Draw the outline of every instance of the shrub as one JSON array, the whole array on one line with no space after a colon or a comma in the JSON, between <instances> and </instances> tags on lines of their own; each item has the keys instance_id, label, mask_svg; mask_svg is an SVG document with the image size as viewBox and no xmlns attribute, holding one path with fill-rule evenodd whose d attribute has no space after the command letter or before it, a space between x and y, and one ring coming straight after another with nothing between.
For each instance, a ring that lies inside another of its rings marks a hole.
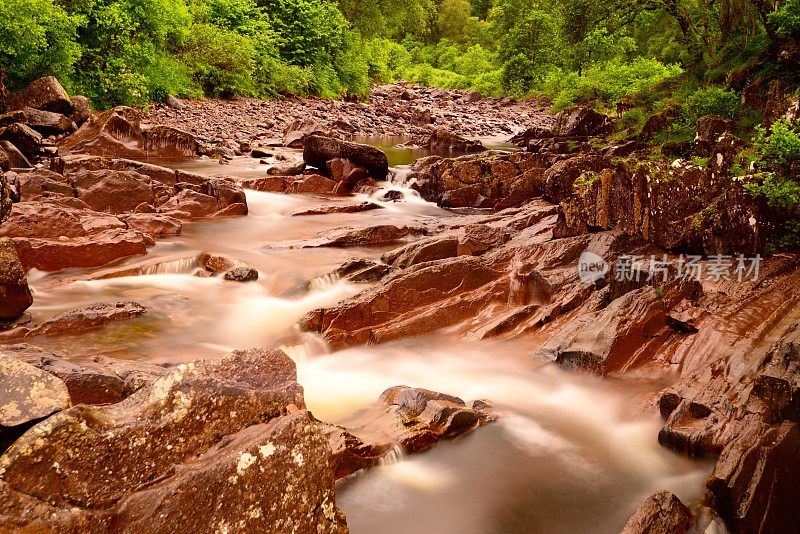
<instances>
[{"instance_id":1,"label":"shrub","mask_svg":"<svg viewBox=\"0 0 800 534\"><path fill-rule=\"evenodd\" d=\"M205 24L194 24L181 51L180 58L191 73L191 77L202 89L205 94L210 96L227 98L237 95L253 95L255 90L253 82L255 48L251 40L232 31Z\"/></svg>"},{"instance_id":2,"label":"shrub","mask_svg":"<svg viewBox=\"0 0 800 534\"><path fill-rule=\"evenodd\" d=\"M768 169L777 171L786 176L795 177L800 173L800 135L792 125L783 119L773 124L770 133L760 127L756 129L757 134L754 144L763 165Z\"/></svg>"},{"instance_id":3,"label":"shrub","mask_svg":"<svg viewBox=\"0 0 800 534\"><path fill-rule=\"evenodd\" d=\"M733 119L737 116L740 105L739 97L731 91L719 88L708 88L701 89L691 94L687 99L682 109L682 116L685 123L694 126L699 118L708 115L716 115L728 119Z\"/></svg>"},{"instance_id":4,"label":"shrub","mask_svg":"<svg viewBox=\"0 0 800 534\"><path fill-rule=\"evenodd\" d=\"M52 0L1 0L0 5L0 70L6 70L8 74L7 84L12 88L18 88L38 77L48 74L57 75L66 86L73 71L73 65L80 55L80 49L76 42L76 29L81 17L71 16L61 8L53 4Z\"/></svg>"}]
</instances>

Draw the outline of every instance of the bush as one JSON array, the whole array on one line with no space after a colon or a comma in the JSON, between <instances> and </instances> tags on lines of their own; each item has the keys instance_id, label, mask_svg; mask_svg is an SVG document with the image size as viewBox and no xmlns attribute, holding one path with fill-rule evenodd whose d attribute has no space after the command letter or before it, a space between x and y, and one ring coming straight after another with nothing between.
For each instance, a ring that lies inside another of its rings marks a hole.
<instances>
[{"instance_id":1,"label":"bush","mask_svg":"<svg viewBox=\"0 0 800 534\"><path fill-rule=\"evenodd\" d=\"M204 95L227 98L237 95L253 95L255 91L253 81L255 48L251 40L232 31L205 24L195 24L181 49L180 58L187 67L193 80L202 88Z\"/></svg>"},{"instance_id":2,"label":"bush","mask_svg":"<svg viewBox=\"0 0 800 534\"><path fill-rule=\"evenodd\" d=\"M731 91L719 88L708 88L706 89L701 89L691 94L687 99L682 109L682 116L685 123L689 125L694 126L699 118L709 115L717 115L726 119L735 119L738 113L740 105L739 97Z\"/></svg>"},{"instance_id":3,"label":"bush","mask_svg":"<svg viewBox=\"0 0 800 534\"><path fill-rule=\"evenodd\" d=\"M783 119L773 124L770 133L760 127L756 129L757 133L754 144L763 166L768 169L777 171L788 177L796 177L800 171L800 135L792 125Z\"/></svg>"},{"instance_id":4,"label":"bush","mask_svg":"<svg viewBox=\"0 0 800 534\"><path fill-rule=\"evenodd\" d=\"M575 72L556 69L551 70L541 85L542 90L553 98L555 109L563 109L577 103L595 101L599 100L609 105L625 99L636 105L646 105L651 103L657 93L657 88L667 80L677 77L683 72L678 65L665 65L655 60L639 58L629 62L614 60L592 65L580 76Z\"/></svg>"},{"instance_id":5,"label":"bush","mask_svg":"<svg viewBox=\"0 0 800 534\"><path fill-rule=\"evenodd\" d=\"M0 70L6 70L8 74L7 84L13 89L18 88L38 77L49 74L59 77L65 85L69 86L69 80L73 72L73 65L80 55L80 48L75 41L77 26L81 19L70 15L61 8L53 4L52 0L1 0L0 5Z\"/></svg>"}]
</instances>

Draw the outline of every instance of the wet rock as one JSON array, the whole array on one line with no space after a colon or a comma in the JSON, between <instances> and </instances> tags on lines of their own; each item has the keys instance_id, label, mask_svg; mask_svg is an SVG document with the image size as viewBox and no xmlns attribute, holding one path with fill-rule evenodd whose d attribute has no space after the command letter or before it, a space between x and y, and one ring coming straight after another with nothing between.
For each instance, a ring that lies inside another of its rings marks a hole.
<instances>
[{"instance_id":1,"label":"wet rock","mask_svg":"<svg viewBox=\"0 0 800 534\"><path fill-rule=\"evenodd\" d=\"M301 161L294 164L288 164L271 166L267 171L267 174L271 176L296 176L302 174L305 169L305 162Z\"/></svg>"},{"instance_id":2,"label":"wet rock","mask_svg":"<svg viewBox=\"0 0 800 534\"><path fill-rule=\"evenodd\" d=\"M58 378L12 357L0 352L0 455L23 432L33 424L57 412L69 408L70 398L65 384Z\"/></svg>"},{"instance_id":3,"label":"wet rock","mask_svg":"<svg viewBox=\"0 0 800 534\"><path fill-rule=\"evenodd\" d=\"M142 130L142 144L146 157L183 158L191 158L198 156L198 143L194 136L187 132L168 126L160 125L156 125Z\"/></svg>"},{"instance_id":4,"label":"wet rock","mask_svg":"<svg viewBox=\"0 0 800 534\"><path fill-rule=\"evenodd\" d=\"M623 368L638 356L630 351L632 347L642 350L666 324L666 315L667 307L654 288L649 287L631 292L615 300L607 307L601 311L587 314L577 318L568 326L539 350L535 356L554 361L567 368L603 375Z\"/></svg>"},{"instance_id":5,"label":"wet rock","mask_svg":"<svg viewBox=\"0 0 800 534\"><path fill-rule=\"evenodd\" d=\"M22 122L34 130L45 136L61 134L74 131L76 128L73 120L61 114L45 111L38 110L27 107L20 110L24 118Z\"/></svg>"},{"instance_id":6,"label":"wet rock","mask_svg":"<svg viewBox=\"0 0 800 534\"><path fill-rule=\"evenodd\" d=\"M12 240L8 238L0 238L0 321L6 321L13 320L21 316L34 302L27 282L26 272L23 268L18 257Z\"/></svg>"},{"instance_id":7,"label":"wet rock","mask_svg":"<svg viewBox=\"0 0 800 534\"><path fill-rule=\"evenodd\" d=\"M91 111L89 99L87 97L78 95L71 98L72 108L73 106L73 112L68 116L69 120L79 127L89 119L91 115Z\"/></svg>"},{"instance_id":8,"label":"wet rock","mask_svg":"<svg viewBox=\"0 0 800 534\"><path fill-rule=\"evenodd\" d=\"M45 271L55 271L72 267L97 267L125 257L146 254L147 242L141 233L131 230L114 229L106 230L90 236L65 239L50 239L15 237L14 242L24 269L36 268Z\"/></svg>"},{"instance_id":9,"label":"wet rock","mask_svg":"<svg viewBox=\"0 0 800 534\"><path fill-rule=\"evenodd\" d=\"M393 271L392 267L384 263L373 260L357 258L349 260L341 265L336 272L337 276L354 283L369 283L378 281L385 277Z\"/></svg>"},{"instance_id":10,"label":"wet rock","mask_svg":"<svg viewBox=\"0 0 800 534\"><path fill-rule=\"evenodd\" d=\"M104 327L111 323L143 317L147 314L147 310L142 306L134 302L118 302L114 303L100 303L68 311L55 316L51 319L35 326L28 331L25 337L42 336L53 336L88 331Z\"/></svg>"},{"instance_id":11,"label":"wet rock","mask_svg":"<svg viewBox=\"0 0 800 534\"><path fill-rule=\"evenodd\" d=\"M796 505L800 496L800 464L797 460L800 455L800 430L795 422L785 422L777 426L752 425L744 429L743 433L724 448L707 483L708 492L713 505L734 533L755 533L790 532L800 521L800 512Z\"/></svg>"},{"instance_id":12,"label":"wet rock","mask_svg":"<svg viewBox=\"0 0 800 534\"><path fill-rule=\"evenodd\" d=\"M468 257L459 257L428 264L423 264L384 280L380 287L372 288L334 307L316 310L306 315L299 323L304 330L320 333L333 347L342 348L360 344L385 342L402 337L418 335L474 318L479 310L485 309L492 302L508 300L507 293L491 285L501 274L480 258Z\"/></svg>"},{"instance_id":13,"label":"wet rock","mask_svg":"<svg viewBox=\"0 0 800 534\"><path fill-rule=\"evenodd\" d=\"M420 230L416 228L406 226L384 225L378 225L365 228L356 229L344 228L335 230L320 237L320 241L311 246L340 247L347 247L365 245L378 245L395 243L409 236L419 234Z\"/></svg>"},{"instance_id":14,"label":"wet rock","mask_svg":"<svg viewBox=\"0 0 800 534\"><path fill-rule=\"evenodd\" d=\"M510 240L511 236L507 230L503 228L497 228L482 224L472 224L466 226L458 240L457 251L457 255L468 255L477 256L502 245Z\"/></svg>"},{"instance_id":15,"label":"wet rock","mask_svg":"<svg viewBox=\"0 0 800 534\"><path fill-rule=\"evenodd\" d=\"M406 245L398 249L385 254L381 258L382 261L388 264L402 269L410 266L422 263L454 257L458 255L458 249L459 239L454 236L449 237L434 237Z\"/></svg>"},{"instance_id":16,"label":"wet rock","mask_svg":"<svg viewBox=\"0 0 800 534\"><path fill-rule=\"evenodd\" d=\"M486 150L484 146L478 141L470 140L443 129L436 129L431 134L425 145L431 152L438 153L459 153L463 154L477 152L482 152Z\"/></svg>"},{"instance_id":17,"label":"wet rock","mask_svg":"<svg viewBox=\"0 0 800 534\"><path fill-rule=\"evenodd\" d=\"M333 194L336 187L336 182L319 174L305 175L295 180L288 185L287 192L291 193L306 194Z\"/></svg>"},{"instance_id":18,"label":"wet rock","mask_svg":"<svg viewBox=\"0 0 800 534\"><path fill-rule=\"evenodd\" d=\"M402 191L394 190L390 190L384 194L383 199L384 201L395 202L401 202L404 198L404 194Z\"/></svg>"},{"instance_id":19,"label":"wet rock","mask_svg":"<svg viewBox=\"0 0 800 534\"><path fill-rule=\"evenodd\" d=\"M384 180L388 174L388 160L385 154L380 150L371 146L353 143L318 135L313 135L307 139L304 147L303 158L307 164L321 170L327 169L328 162L335 159L344 159L349 161L355 166L365 168L374 179Z\"/></svg>"},{"instance_id":20,"label":"wet rock","mask_svg":"<svg viewBox=\"0 0 800 534\"><path fill-rule=\"evenodd\" d=\"M532 140L546 139L556 137L555 124L544 124L529 127L519 133L514 135L510 140L511 143L519 147L527 148Z\"/></svg>"},{"instance_id":21,"label":"wet rock","mask_svg":"<svg viewBox=\"0 0 800 534\"><path fill-rule=\"evenodd\" d=\"M734 122L715 115L703 116L698 120L696 128L695 147L695 155L702 157L710 157L714 149L717 145L719 137L726 132L732 130L735 126Z\"/></svg>"},{"instance_id":22,"label":"wet rock","mask_svg":"<svg viewBox=\"0 0 800 534\"><path fill-rule=\"evenodd\" d=\"M409 454L422 452L429 449L442 440L456 438L496 419L487 408L480 409L469 407L462 399L433 391L403 386L388 388L380 397L378 401L338 427L330 426L327 430L336 465L336 478L340 479L362 469L376 465L381 457L399 450Z\"/></svg>"},{"instance_id":23,"label":"wet rock","mask_svg":"<svg viewBox=\"0 0 800 534\"><path fill-rule=\"evenodd\" d=\"M256 148L251 150L251 157L256 159L265 158L269 158L273 157L273 153L269 151L262 148Z\"/></svg>"},{"instance_id":24,"label":"wet rock","mask_svg":"<svg viewBox=\"0 0 800 534\"><path fill-rule=\"evenodd\" d=\"M73 110L72 102L69 96L55 77L47 76L36 80L32 82L22 90L12 94L8 98L6 102L6 111L18 110L27 107L40 110L69 115Z\"/></svg>"},{"instance_id":25,"label":"wet rock","mask_svg":"<svg viewBox=\"0 0 800 534\"><path fill-rule=\"evenodd\" d=\"M126 107L118 107L92 117L76 132L61 142L64 148L75 154L86 154L114 158L142 159L152 156L182 158L198 156L199 147L194 136L182 130L170 126L158 125L142 128L142 116L139 111Z\"/></svg>"},{"instance_id":26,"label":"wet rock","mask_svg":"<svg viewBox=\"0 0 800 534\"><path fill-rule=\"evenodd\" d=\"M57 377L66 385L72 404L104 405L120 402L147 384L151 383L168 372L166 368L149 363L111 359L103 356L94 356L89 360L69 361L65 354L51 352L29 344L3 346L0 353L24 362Z\"/></svg>"},{"instance_id":27,"label":"wet rock","mask_svg":"<svg viewBox=\"0 0 800 534\"><path fill-rule=\"evenodd\" d=\"M64 140L62 145L72 153L121 158L142 159L146 156L143 145L141 125L142 116L139 111L126 107L118 107L92 117L76 132Z\"/></svg>"},{"instance_id":28,"label":"wet rock","mask_svg":"<svg viewBox=\"0 0 800 534\"><path fill-rule=\"evenodd\" d=\"M651 494L629 520L623 529L621 534L687 534L692 524L692 512L674 495L666 491Z\"/></svg>"},{"instance_id":29,"label":"wet rock","mask_svg":"<svg viewBox=\"0 0 800 534\"><path fill-rule=\"evenodd\" d=\"M77 188L77 196L94 210L116 214L133 211L139 204L156 204L156 199L149 177L130 171L100 170L80 173L75 177L74 182Z\"/></svg>"},{"instance_id":30,"label":"wet rock","mask_svg":"<svg viewBox=\"0 0 800 534\"><path fill-rule=\"evenodd\" d=\"M32 159L38 156L42 143L42 135L26 125L19 123L15 123L0 131L0 140L7 141L12 144L28 159Z\"/></svg>"},{"instance_id":31,"label":"wet rock","mask_svg":"<svg viewBox=\"0 0 800 534\"><path fill-rule=\"evenodd\" d=\"M268 177L243 180L241 184L243 188L255 190L255 191L281 193L286 191L291 183L295 180L295 177L289 176L270 176Z\"/></svg>"},{"instance_id":32,"label":"wet rock","mask_svg":"<svg viewBox=\"0 0 800 534\"><path fill-rule=\"evenodd\" d=\"M558 117L558 132L560 136L567 137L590 137L603 135L608 133L611 125L609 117L603 114L597 112L590 108L579 107L561 112Z\"/></svg>"},{"instance_id":33,"label":"wet rock","mask_svg":"<svg viewBox=\"0 0 800 534\"><path fill-rule=\"evenodd\" d=\"M121 216L121 219L129 228L150 236L157 237L176 236L181 234L182 228L181 220L161 214L149 213L132 213Z\"/></svg>"},{"instance_id":34,"label":"wet rock","mask_svg":"<svg viewBox=\"0 0 800 534\"><path fill-rule=\"evenodd\" d=\"M241 263L237 260L221 254L207 252L203 252L198 259L200 265L211 273L223 273L236 267Z\"/></svg>"},{"instance_id":35,"label":"wet rock","mask_svg":"<svg viewBox=\"0 0 800 534\"><path fill-rule=\"evenodd\" d=\"M257 281L259 276L257 269L241 266L238 267L235 267L224 274L224 279L229 281L242 282Z\"/></svg>"},{"instance_id":36,"label":"wet rock","mask_svg":"<svg viewBox=\"0 0 800 534\"><path fill-rule=\"evenodd\" d=\"M304 409L302 389L296 382L295 364L280 351L253 350L234 353L223 360L182 365L115 405L97 408L81 406L66 411L23 436L0 460L5 507L0 523L15 526L26 513L25 497L38 499L54 513L34 515L37 524L69 531L86 522L94 522L96 530L124 524L123 531L191 529L201 531L241 524L266 530L298 527L301 531L339 532L346 528L342 514L335 508L333 465L327 443L318 425ZM106 455L107 450L126 451L122 454ZM66 479L60 476L64 470L72 475ZM11 489L15 498L6 498Z\"/></svg>"},{"instance_id":37,"label":"wet rock","mask_svg":"<svg viewBox=\"0 0 800 534\"><path fill-rule=\"evenodd\" d=\"M324 215L340 213L358 213L382 208L381 206L372 202L364 202L357 204L350 204L325 206L308 210L302 212L294 213L293 216L301 216Z\"/></svg>"},{"instance_id":38,"label":"wet rock","mask_svg":"<svg viewBox=\"0 0 800 534\"><path fill-rule=\"evenodd\" d=\"M32 164L30 162L15 145L8 141L0 140L0 148L5 154L9 162L10 168L23 169L32 168Z\"/></svg>"},{"instance_id":39,"label":"wet rock","mask_svg":"<svg viewBox=\"0 0 800 534\"><path fill-rule=\"evenodd\" d=\"M303 148L308 138L314 134L318 134L324 136L328 136L331 134L330 130L317 122L309 119L304 119L293 122L284 132L283 141L283 145L290 148Z\"/></svg>"},{"instance_id":40,"label":"wet rock","mask_svg":"<svg viewBox=\"0 0 800 534\"><path fill-rule=\"evenodd\" d=\"M717 454L749 428L760 428L764 425L774 425L786 420L800 423L800 326L794 325L779 341L764 348L758 345L756 340L746 349L737 350L729 349L714 357L710 355L674 385L662 392L659 401L660 412L666 421L659 434L659 440L662 445L694 455ZM785 301L786 297L777 295L778 300Z\"/></svg>"},{"instance_id":41,"label":"wet rock","mask_svg":"<svg viewBox=\"0 0 800 534\"><path fill-rule=\"evenodd\" d=\"M544 170L536 156L524 153L468 156L452 159L445 159L436 157L419 159L413 167L413 173L408 177L414 181L414 187L424 199L446 207L465 207L502 208L520 205L541 194L543 186L543 176Z\"/></svg>"}]
</instances>

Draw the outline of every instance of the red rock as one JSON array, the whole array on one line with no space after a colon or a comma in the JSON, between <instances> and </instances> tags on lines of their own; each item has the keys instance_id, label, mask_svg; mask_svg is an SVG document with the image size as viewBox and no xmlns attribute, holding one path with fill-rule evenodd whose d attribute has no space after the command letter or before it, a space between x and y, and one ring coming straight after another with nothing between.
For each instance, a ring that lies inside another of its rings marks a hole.
<instances>
[{"instance_id":1,"label":"red rock","mask_svg":"<svg viewBox=\"0 0 800 534\"><path fill-rule=\"evenodd\" d=\"M742 434L726 446L719 458L707 484L708 492L714 507L721 515L733 533L762 533L791 532L800 522L800 509L796 506L800 496L800 431L797 423L787 421L777 426L752 425L744 429Z\"/></svg>"},{"instance_id":2,"label":"red rock","mask_svg":"<svg viewBox=\"0 0 800 534\"><path fill-rule=\"evenodd\" d=\"M385 154L378 149L371 146L348 142L318 135L312 135L305 141L303 156L305 163L320 170L325 170L329 161L336 159L346 159L356 166L365 168L371 176L378 180L384 180L388 174L388 160Z\"/></svg>"},{"instance_id":3,"label":"red rock","mask_svg":"<svg viewBox=\"0 0 800 534\"><path fill-rule=\"evenodd\" d=\"M431 152L438 153L459 153L463 154L467 153L482 152L487 149L478 141L470 140L443 129L436 129L430 135L429 139L424 144Z\"/></svg>"},{"instance_id":4,"label":"red rock","mask_svg":"<svg viewBox=\"0 0 800 534\"><path fill-rule=\"evenodd\" d=\"M629 520L623 529L621 534L687 534L692 524L692 513L676 496L666 491L651 494Z\"/></svg>"},{"instance_id":5,"label":"red rock","mask_svg":"<svg viewBox=\"0 0 800 534\"><path fill-rule=\"evenodd\" d=\"M74 196L75 190L68 180L61 175L45 169L35 169L30 172L19 172L18 176L20 188L19 192L21 201L27 201L46 193L51 193L69 196Z\"/></svg>"},{"instance_id":6,"label":"red rock","mask_svg":"<svg viewBox=\"0 0 800 534\"><path fill-rule=\"evenodd\" d=\"M54 271L74 267L88 268L101 266L115 260L134 255L146 254L147 243L143 235L137 231L116 229L118 230L106 230L88 237L67 238L63 240L19 237L14 237L14 243L21 261L25 269L35 268L45 271Z\"/></svg>"},{"instance_id":7,"label":"red rock","mask_svg":"<svg viewBox=\"0 0 800 534\"><path fill-rule=\"evenodd\" d=\"M291 406L304 407L302 388L297 384L294 363L280 351L246 351L221 360L182 365L117 404L105 407L78 407L65 411L20 438L2 458L0 523L9 528L30 527L63 531L84 530L89 523L94 530L110 530L112 525L124 525L126 533L144 530L214 530L221 524L244 525L264 531L297 527L299 531L345 532L345 521L334 502L334 474L331 454L318 423L302 408L287 416ZM26 453L34 442L40 463ZM61 477L59 470L69 472L71 477Z\"/></svg>"},{"instance_id":8,"label":"red rock","mask_svg":"<svg viewBox=\"0 0 800 534\"><path fill-rule=\"evenodd\" d=\"M309 119L297 120L287 127L284 133L283 142L284 146L291 148L303 148L308 137L314 134L320 134L326 136L330 135L330 130L317 122Z\"/></svg>"},{"instance_id":9,"label":"red rock","mask_svg":"<svg viewBox=\"0 0 800 534\"><path fill-rule=\"evenodd\" d=\"M485 404L478 401L471 407L459 398L429 390L399 386L387 389L376 403L362 411L356 416L337 426L329 425L326 429L336 465L336 479L342 479L358 471L377 465L382 457L400 448L404 453L412 454L428 450L442 440L457 438L479 427L495 420Z\"/></svg>"},{"instance_id":10,"label":"red rock","mask_svg":"<svg viewBox=\"0 0 800 534\"><path fill-rule=\"evenodd\" d=\"M129 107L118 107L92 117L76 132L63 141L62 145L72 153L121 158L144 158L146 154L143 144L140 112Z\"/></svg>"},{"instance_id":11,"label":"red rock","mask_svg":"<svg viewBox=\"0 0 800 534\"><path fill-rule=\"evenodd\" d=\"M286 191L291 183L294 181L295 177L291 176L269 176L264 178L255 178L242 181L242 187L256 191L281 193Z\"/></svg>"},{"instance_id":12,"label":"red rock","mask_svg":"<svg viewBox=\"0 0 800 534\"><path fill-rule=\"evenodd\" d=\"M0 140L9 142L15 146L26 158L31 159L38 156L42 143L42 135L24 124L15 123L0 131Z\"/></svg>"},{"instance_id":13,"label":"red rock","mask_svg":"<svg viewBox=\"0 0 800 534\"><path fill-rule=\"evenodd\" d=\"M100 170L98 171L89 171L77 174L74 178L78 198L82 200L94 210L116 214L133 211L140 203L153 204L157 201L149 177L130 171Z\"/></svg>"},{"instance_id":14,"label":"red rock","mask_svg":"<svg viewBox=\"0 0 800 534\"><path fill-rule=\"evenodd\" d=\"M161 214L151 213L133 213L122 216L121 218L129 228L154 237L175 236L181 234L182 228L181 220Z\"/></svg>"},{"instance_id":15,"label":"red rock","mask_svg":"<svg viewBox=\"0 0 800 534\"><path fill-rule=\"evenodd\" d=\"M7 238L0 238L0 321L17 319L34 303L27 281L26 272L23 268L17 255L13 242Z\"/></svg>"},{"instance_id":16,"label":"red rock","mask_svg":"<svg viewBox=\"0 0 800 534\"><path fill-rule=\"evenodd\" d=\"M45 136L61 134L74 131L76 128L72 120L62 114L38 110L28 107L21 109L24 119L22 122L34 130Z\"/></svg>"},{"instance_id":17,"label":"red rock","mask_svg":"<svg viewBox=\"0 0 800 534\"><path fill-rule=\"evenodd\" d=\"M185 158L197 157L198 153L198 143L194 136L184 131L172 127L160 125L158 125L145 129L142 133L142 144L146 157Z\"/></svg>"},{"instance_id":18,"label":"red rock","mask_svg":"<svg viewBox=\"0 0 800 534\"><path fill-rule=\"evenodd\" d=\"M71 99L71 103L74 111L67 117L78 126L80 126L88 120L91 114L90 104L88 98L84 96L73 96Z\"/></svg>"},{"instance_id":19,"label":"red rock","mask_svg":"<svg viewBox=\"0 0 800 534\"><path fill-rule=\"evenodd\" d=\"M151 383L168 372L166 368L146 362L116 360L102 356L96 356L91 359L78 362L69 361L64 354L51 352L28 344L3 346L0 352L24 362L50 374L63 381L67 388L73 405L82 404L94 405L111 404L120 402L146 385Z\"/></svg>"},{"instance_id":20,"label":"red rock","mask_svg":"<svg viewBox=\"0 0 800 534\"><path fill-rule=\"evenodd\" d=\"M21 153L17 147L8 141L0 140L0 148L5 154L9 161L10 168L14 168L25 169L32 168L32 165L26 157Z\"/></svg>"},{"instance_id":21,"label":"red rock","mask_svg":"<svg viewBox=\"0 0 800 534\"><path fill-rule=\"evenodd\" d=\"M589 108L577 107L561 112L558 117L559 126L557 131L559 135L565 137L589 137L607 134L611 125L608 117Z\"/></svg>"},{"instance_id":22,"label":"red rock","mask_svg":"<svg viewBox=\"0 0 800 534\"><path fill-rule=\"evenodd\" d=\"M321 175L315 174L310 175L306 175L292 182L288 187L287 192L294 193L329 194L332 194L336 186L336 182Z\"/></svg>"},{"instance_id":23,"label":"red rock","mask_svg":"<svg viewBox=\"0 0 800 534\"><path fill-rule=\"evenodd\" d=\"M11 111L21 109L25 107L69 115L73 110L72 102L69 96L55 77L47 76L34 81L20 91L12 94L8 97L6 104L7 111Z\"/></svg>"}]
</instances>

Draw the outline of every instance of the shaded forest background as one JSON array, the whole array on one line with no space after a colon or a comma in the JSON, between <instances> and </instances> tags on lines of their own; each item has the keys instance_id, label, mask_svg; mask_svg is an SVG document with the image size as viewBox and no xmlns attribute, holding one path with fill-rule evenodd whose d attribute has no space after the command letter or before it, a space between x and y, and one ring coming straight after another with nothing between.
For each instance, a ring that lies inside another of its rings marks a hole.
<instances>
[{"instance_id":1,"label":"shaded forest background","mask_svg":"<svg viewBox=\"0 0 800 534\"><path fill-rule=\"evenodd\" d=\"M796 75L800 65L797 38L800 31L800 0L769 1L757 0L556 0L545 2L522 0L129 0L4 0L0 6L0 65L8 74L6 83L12 90L45 73L57 75L69 90L88 95L95 105L141 104L173 94L179 97L313 95L328 97L361 97L372 84L403 79L427 85L474 90L489 96L547 94L557 108L588 101L609 105L622 101L655 109L669 105L665 99L694 99L693 106L716 106L724 116L737 113L737 92L754 79ZM702 94L711 85L720 90Z\"/></svg>"}]
</instances>

